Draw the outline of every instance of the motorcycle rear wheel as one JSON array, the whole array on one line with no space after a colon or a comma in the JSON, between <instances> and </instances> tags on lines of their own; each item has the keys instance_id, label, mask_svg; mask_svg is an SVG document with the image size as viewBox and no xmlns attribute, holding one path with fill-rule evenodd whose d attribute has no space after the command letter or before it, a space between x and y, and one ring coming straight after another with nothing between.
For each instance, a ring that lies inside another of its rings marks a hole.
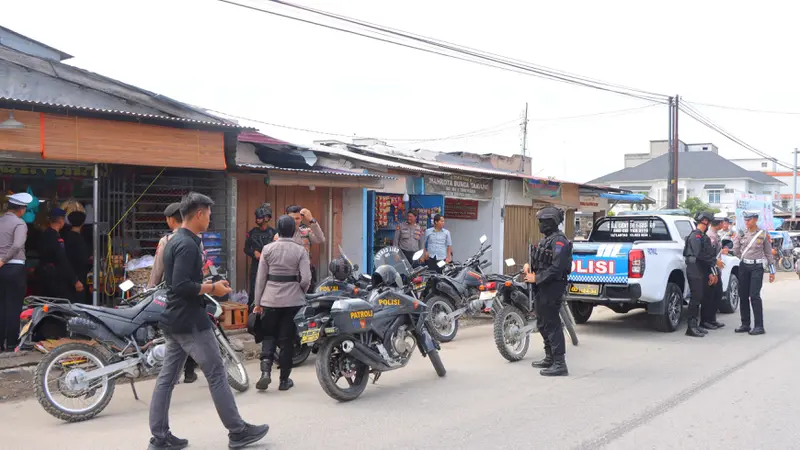
<instances>
[{"instance_id":1,"label":"motorcycle rear wheel","mask_svg":"<svg viewBox=\"0 0 800 450\"><path fill-rule=\"evenodd\" d=\"M443 323L437 323L438 318L436 316L443 314L450 314L455 310L451 302L445 298L437 295L432 297L426 301L429 311L428 320L429 330L433 338L442 343L450 342L456 337L459 326L459 322L457 318L448 320L446 327Z\"/></svg>"},{"instance_id":2,"label":"motorcycle rear wheel","mask_svg":"<svg viewBox=\"0 0 800 450\"><path fill-rule=\"evenodd\" d=\"M346 402L354 400L362 394L369 382L369 367L344 353L341 346L344 341L353 338L347 335L341 335L326 340L321 346L317 356L315 367L319 383L326 394L339 402ZM343 365L354 371L353 380L344 377L350 385L346 390L340 387L335 383L345 376L341 372Z\"/></svg>"},{"instance_id":3,"label":"motorcycle rear wheel","mask_svg":"<svg viewBox=\"0 0 800 450\"><path fill-rule=\"evenodd\" d=\"M94 383L90 389L83 389L77 392L63 392L67 387L66 380L58 383L59 391L67 397L71 399L81 398L86 390L86 396L100 390L100 394L97 400L87 407L75 409L62 404L54 399L54 393L48 382L48 376L56 367L64 355L74 355L80 360L90 361L98 366L96 370L108 365L109 361L102 351L94 346L83 343L69 343L58 347L51 351L41 360L37 366L34 379L34 387L36 398L45 411L57 418L67 422L79 422L88 420L94 417L105 409L112 399L115 388L115 379L106 376ZM84 370L79 368L73 368L65 371L65 379L73 370ZM76 366L78 362L71 362L69 366Z\"/></svg>"},{"instance_id":4,"label":"motorcycle rear wheel","mask_svg":"<svg viewBox=\"0 0 800 450\"><path fill-rule=\"evenodd\" d=\"M249 376L243 363L240 357L227 340L221 333L217 333L217 338L220 349L221 356L226 370L228 383L230 387L239 392L246 392L249 388Z\"/></svg>"}]
</instances>

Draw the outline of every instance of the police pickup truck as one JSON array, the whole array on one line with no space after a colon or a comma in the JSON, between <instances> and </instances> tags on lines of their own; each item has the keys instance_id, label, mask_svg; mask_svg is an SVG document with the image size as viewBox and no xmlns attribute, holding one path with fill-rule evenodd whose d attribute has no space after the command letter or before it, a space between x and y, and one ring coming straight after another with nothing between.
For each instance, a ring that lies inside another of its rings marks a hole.
<instances>
[{"instance_id":1,"label":"police pickup truck","mask_svg":"<svg viewBox=\"0 0 800 450\"><path fill-rule=\"evenodd\" d=\"M596 305L602 305L618 313L626 313L634 309L646 309L656 329L663 332L673 332L678 328L684 307L690 295L683 254L685 239L694 228L695 223L684 209L665 211L635 212L600 219L595 223L587 241L573 243L573 262L566 297L577 324L587 323ZM724 295L720 311L724 313L733 313L739 307L738 280L737 276L739 260L735 256L721 255L726 268L721 270Z\"/></svg>"}]
</instances>

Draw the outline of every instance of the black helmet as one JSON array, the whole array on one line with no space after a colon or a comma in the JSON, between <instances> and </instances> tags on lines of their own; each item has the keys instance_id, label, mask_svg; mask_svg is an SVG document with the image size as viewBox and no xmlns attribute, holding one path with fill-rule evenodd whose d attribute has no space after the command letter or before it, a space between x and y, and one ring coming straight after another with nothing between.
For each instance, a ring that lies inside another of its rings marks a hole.
<instances>
[{"instance_id":1,"label":"black helmet","mask_svg":"<svg viewBox=\"0 0 800 450\"><path fill-rule=\"evenodd\" d=\"M548 206L539 210L536 215L537 219L541 221L550 219L555 221L557 225L562 223L564 218L564 214L562 210L556 207L552 206Z\"/></svg>"},{"instance_id":2,"label":"black helmet","mask_svg":"<svg viewBox=\"0 0 800 450\"><path fill-rule=\"evenodd\" d=\"M375 286L383 285L391 287L401 287L403 284L402 278L395 268L389 265L382 265L376 269L372 276L372 285Z\"/></svg>"},{"instance_id":3,"label":"black helmet","mask_svg":"<svg viewBox=\"0 0 800 450\"><path fill-rule=\"evenodd\" d=\"M263 203L260 207L255 210L255 217L258 219L269 217L272 217L272 209L270 204L268 203Z\"/></svg>"},{"instance_id":4,"label":"black helmet","mask_svg":"<svg viewBox=\"0 0 800 450\"><path fill-rule=\"evenodd\" d=\"M329 271L334 278L339 281L344 281L352 274L353 268L351 264L347 259L342 256L332 260L329 264Z\"/></svg>"},{"instance_id":5,"label":"black helmet","mask_svg":"<svg viewBox=\"0 0 800 450\"><path fill-rule=\"evenodd\" d=\"M292 217L287 215L283 215L278 219L277 224L277 230L280 237L285 238L290 238L294 236L296 230L296 226L295 221Z\"/></svg>"},{"instance_id":6,"label":"black helmet","mask_svg":"<svg viewBox=\"0 0 800 450\"><path fill-rule=\"evenodd\" d=\"M696 215L695 220L697 223L701 223L705 220L710 222L714 220L714 217L712 213L705 211L701 211Z\"/></svg>"}]
</instances>

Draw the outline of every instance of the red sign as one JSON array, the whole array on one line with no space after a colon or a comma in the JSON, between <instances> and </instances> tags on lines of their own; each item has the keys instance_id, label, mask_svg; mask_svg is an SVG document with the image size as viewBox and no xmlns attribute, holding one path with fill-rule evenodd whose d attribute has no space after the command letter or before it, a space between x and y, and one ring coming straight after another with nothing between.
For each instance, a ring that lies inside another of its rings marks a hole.
<instances>
[{"instance_id":1,"label":"red sign","mask_svg":"<svg viewBox=\"0 0 800 450\"><path fill-rule=\"evenodd\" d=\"M478 208L479 202L476 200L466 200L450 198L445 198L444 218L453 219L476 220L478 219Z\"/></svg>"}]
</instances>

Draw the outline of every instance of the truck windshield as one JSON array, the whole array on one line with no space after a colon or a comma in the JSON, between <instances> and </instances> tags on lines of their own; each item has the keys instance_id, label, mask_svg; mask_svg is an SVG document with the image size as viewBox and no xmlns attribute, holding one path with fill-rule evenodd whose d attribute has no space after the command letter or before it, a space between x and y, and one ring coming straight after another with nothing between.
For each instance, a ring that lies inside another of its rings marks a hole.
<instances>
[{"instance_id":1,"label":"truck windshield","mask_svg":"<svg viewBox=\"0 0 800 450\"><path fill-rule=\"evenodd\" d=\"M596 223L589 237L589 242L623 242L646 241L668 241L672 240L666 224L661 218L655 217L609 217L600 220Z\"/></svg>"}]
</instances>

